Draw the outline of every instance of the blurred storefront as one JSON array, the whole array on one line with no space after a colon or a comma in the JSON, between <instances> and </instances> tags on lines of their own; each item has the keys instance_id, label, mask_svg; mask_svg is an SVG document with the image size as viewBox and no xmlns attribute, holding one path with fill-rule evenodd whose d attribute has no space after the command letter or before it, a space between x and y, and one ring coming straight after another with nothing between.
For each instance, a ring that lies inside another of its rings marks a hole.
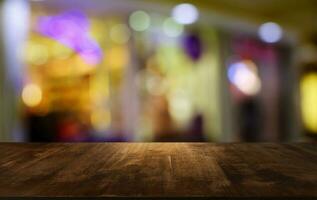
<instances>
[{"instance_id":1,"label":"blurred storefront","mask_svg":"<svg viewBox=\"0 0 317 200\"><path fill-rule=\"evenodd\" d=\"M1 116L4 131L12 133L6 136L4 140L48 142L109 141L210 141L219 142L242 141L288 141L301 138L298 98L302 97L303 124L311 134L316 133L316 110L313 105L317 93L316 74L314 70L306 70L298 85L294 57L294 41L290 39L277 23L264 23L258 34L258 27L242 22L238 19L225 19L214 23L213 17L205 11L200 11L191 4L181 4L171 7L143 1L90 1L69 1L34 1L12 0L4 2L5 23L3 24L4 52L5 67L1 82L5 97L2 103L4 111ZM19 17L23 25L13 23ZM13 18L18 9L24 12Z\"/></svg>"}]
</instances>

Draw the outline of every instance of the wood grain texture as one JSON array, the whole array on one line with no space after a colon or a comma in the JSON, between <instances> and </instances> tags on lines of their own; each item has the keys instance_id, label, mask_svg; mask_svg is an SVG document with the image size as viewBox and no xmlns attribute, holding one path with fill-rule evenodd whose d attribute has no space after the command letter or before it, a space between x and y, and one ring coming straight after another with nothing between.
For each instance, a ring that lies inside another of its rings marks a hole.
<instances>
[{"instance_id":1,"label":"wood grain texture","mask_svg":"<svg viewBox=\"0 0 317 200\"><path fill-rule=\"evenodd\" d=\"M0 197L151 197L208 197L212 198L255 197L280 197L284 198L297 197L312 197L317 198L317 148L315 144L272 144L268 143L260 144L221 144L199 143L101 143L55 144L1 143L0 148Z\"/></svg>"}]
</instances>

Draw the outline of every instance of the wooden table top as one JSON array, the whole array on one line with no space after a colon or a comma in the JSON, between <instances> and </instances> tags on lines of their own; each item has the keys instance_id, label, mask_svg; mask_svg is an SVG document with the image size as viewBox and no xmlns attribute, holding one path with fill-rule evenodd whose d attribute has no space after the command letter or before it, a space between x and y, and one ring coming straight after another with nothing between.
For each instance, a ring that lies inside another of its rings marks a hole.
<instances>
[{"instance_id":1,"label":"wooden table top","mask_svg":"<svg viewBox=\"0 0 317 200\"><path fill-rule=\"evenodd\" d=\"M317 198L317 144L273 144L269 143L235 144L187 143L81 143L75 144L53 143L49 144L13 143L0 143L0 197L4 198L9 197L98 197L102 198L113 197L200 197L217 198L240 197L279 197L283 198L312 197Z\"/></svg>"}]
</instances>

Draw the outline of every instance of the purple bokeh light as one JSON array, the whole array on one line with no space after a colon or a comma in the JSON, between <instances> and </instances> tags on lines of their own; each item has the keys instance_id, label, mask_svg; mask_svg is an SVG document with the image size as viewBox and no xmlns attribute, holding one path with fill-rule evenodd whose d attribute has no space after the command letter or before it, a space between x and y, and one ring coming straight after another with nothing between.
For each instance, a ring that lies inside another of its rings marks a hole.
<instances>
[{"instance_id":1,"label":"purple bokeh light","mask_svg":"<svg viewBox=\"0 0 317 200\"><path fill-rule=\"evenodd\" d=\"M186 36L185 37L183 40L183 46L186 54L194 61L195 61L199 60L203 52L203 46L200 38L199 35L195 34L190 34Z\"/></svg>"},{"instance_id":2,"label":"purple bokeh light","mask_svg":"<svg viewBox=\"0 0 317 200\"><path fill-rule=\"evenodd\" d=\"M69 11L58 15L52 16L48 16L40 17L38 21L37 27L37 31L43 35L52 38L65 45L77 52L88 64L94 65L99 63L102 59L103 53L97 42L93 40L89 34L89 22L86 16L82 12L78 11Z\"/></svg>"}]
</instances>

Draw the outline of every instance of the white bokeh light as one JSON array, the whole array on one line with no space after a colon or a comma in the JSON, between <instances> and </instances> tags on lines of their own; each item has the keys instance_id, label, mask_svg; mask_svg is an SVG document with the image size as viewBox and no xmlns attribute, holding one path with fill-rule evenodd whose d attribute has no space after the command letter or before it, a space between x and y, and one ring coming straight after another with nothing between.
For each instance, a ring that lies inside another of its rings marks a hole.
<instances>
[{"instance_id":1,"label":"white bokeh light","mask_svg":"<svg viewBox=\"0 0 317 200\"><path fill-rule=\"evenodd\" d=\"M255 95L260 91L261 87L261 81L257 73L256 65L251 61L247 60L243 60L245 61L241 61L234 63L233 63L229 66L228 73L228 77L231 83L235 85L240 91L247 95Z\"/></svg>"},{"instance_id":2,"label":"white bokeh light","mask_svg":"<svg viewBox=\"0 0 317 200\"><path fill-rule=\"evenodd\" d=\"M199 17L199 12L197 8L193 5L192 4L184 3L185 4L180 4L174 7L172 11L172 16L175 21L181 24L191 24L197 21Z\"/></svg>"},{"instance_id":3,"label":"white bokeh light","mask_svg":"<svg viewBox=\"0 0 317 200\"><path fill-rule=\"evenodd\" d=\"M277 24L273 22L268 22L263 24L259 27L258 34L262 41L269 43L275 43L279 41L282 37L283 33L282 28Z\"/></svg>"}]
</instances>

